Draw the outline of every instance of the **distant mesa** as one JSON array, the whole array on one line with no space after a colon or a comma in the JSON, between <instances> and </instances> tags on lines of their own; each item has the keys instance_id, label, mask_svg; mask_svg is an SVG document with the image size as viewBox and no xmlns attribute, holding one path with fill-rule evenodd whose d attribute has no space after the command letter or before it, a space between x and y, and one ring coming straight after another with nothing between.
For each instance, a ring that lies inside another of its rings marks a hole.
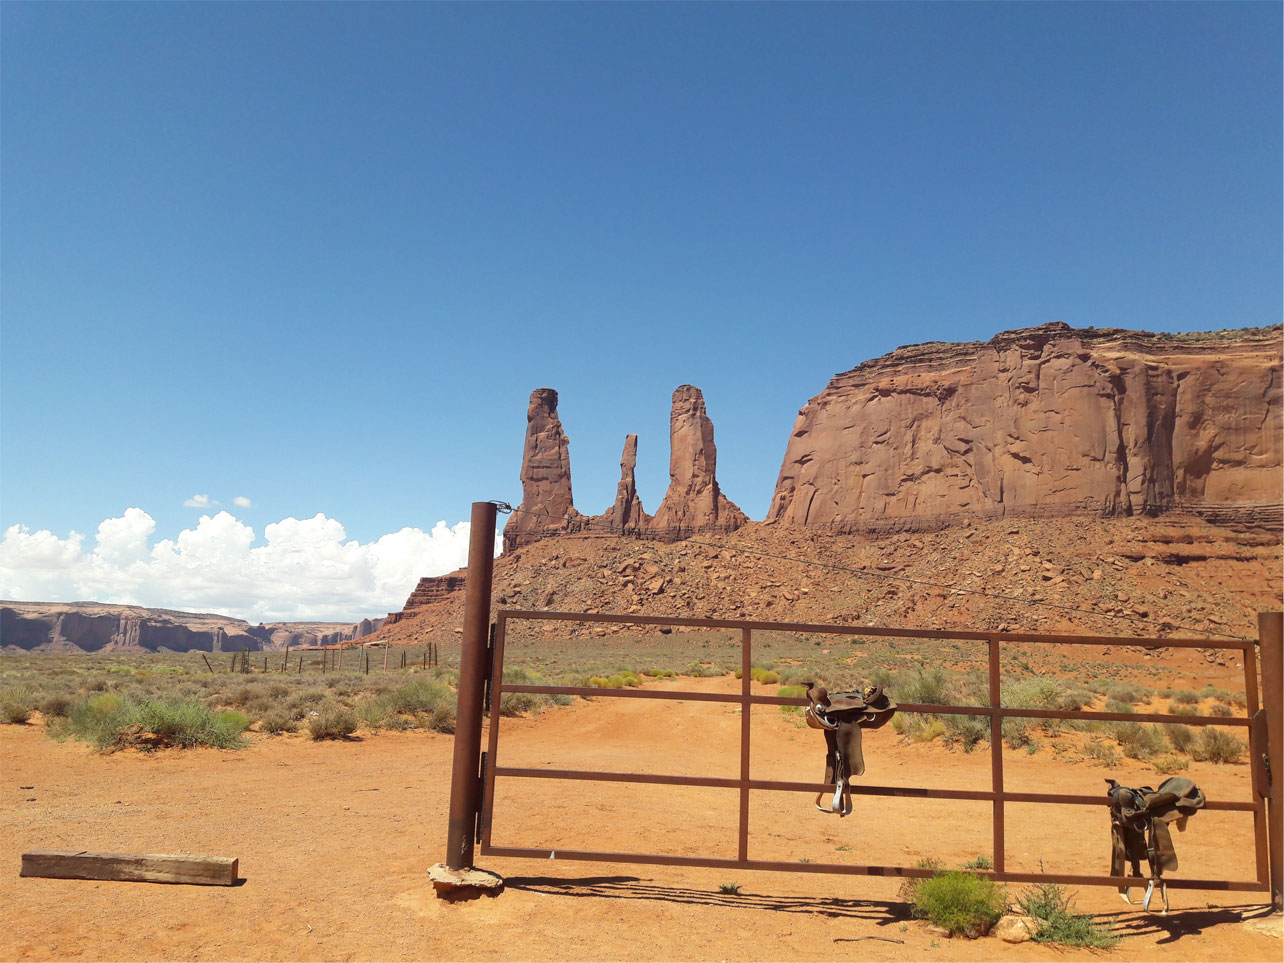
<instances>
[{"instance_id":1,"label":"distant mesa","mask_svg":"<svg viewBox=\"0 0 1284 963\"><path fill-rule=\"evenodd\" d=\"M634 473L637 455L637 435L627 435L621 459L621 476L614 504L601 516L584 516L573 507L569 443L557 413L558 393L549 387L533 390L527 410L527 427L521 474L524 498L504 528L503 541L505 552L541 538L584 531L636 535L659 540L678 540L704 532L731 532L748 522L747 518L721 491L716 478L716 450L713 427L700 389L684 384L673 392L670 422L670 485L655 517L647 515L637 494Z\"/></svg>"},{"instance_id":2,"label":"distant mesa","mask_svg":"<svg viewBox=\"0 0 1284 963\"><path fill-rule=\"evenodd\" d=\"M336 643L358 639L374 633L384 621L364 619L355 624L306 622L250 626L249 622L224 616L103 603L51 603L5 602L0 605L0 651L87 652L203 651L213 653L252 650L275 650Z\"/></svg>"}]
</instances>

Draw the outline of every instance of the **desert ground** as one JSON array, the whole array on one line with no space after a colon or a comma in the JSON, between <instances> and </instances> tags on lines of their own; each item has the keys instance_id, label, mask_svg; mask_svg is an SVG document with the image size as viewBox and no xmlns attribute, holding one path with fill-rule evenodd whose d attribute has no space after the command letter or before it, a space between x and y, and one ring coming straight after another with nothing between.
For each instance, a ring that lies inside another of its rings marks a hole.
<instances>
[{"instance_id":1,"label":"desert ground","mask_svg":"<svg viewBox=\"0 0 1284 963\"><path fill-rule=\"evenodd\" d=\"M100 754L83 743L54 741L37 725L0 725L0 861L11 869L0 883L0 957L10 960L1219 960L1278 960L1281 917L1268 915L1263 894L1171 890L1172 912L1166 917L1124 905L1110 888L1077 887L1074 906L1112 925L1125 939L1111 951L934 936L910 916L895 879L477 857L476 864L506 879L502 895L452 903L436 898L425 871L445 853L452 736L424 731L362 733L347 741L312 742L303 734L256 738L240 752L208 749ZM494 845L734 856L737 793L725 790L501 778L496 789ZM502 721L501 764L734 776L740 710L720 704L603 698ZM908 865L931 855L954 867L990 850L989 804L865 797L849 817L820 814L804 793L756 791L751 798L750 858ZM20 853L32 849L237 856L243 881L233 888L18 877ZM1006 856L1012 870L1093 873L1107 870L1109 829L1105 807L1008 805ZM935 742L910 743L888 727L866 737L867 783L962 788L989 786L988 751L966 753ZM1252 816L1207 810L1174 837L1182 866L1171 878L1253 879ZM773 706L752 711L752 767L755 778L818 780L823 758L821 736ZM1157 773L1133 759L1111 768L1005 750L1006 786L1018 790L1097 794L1107 774L1131 785L1156 784ZM1187 772L1212 799L1248 800L1251 792L1249 766L1193 763ZM670 688L733 692L740 683L721 677L656 683Z\"/></svg>"}]
</instances>

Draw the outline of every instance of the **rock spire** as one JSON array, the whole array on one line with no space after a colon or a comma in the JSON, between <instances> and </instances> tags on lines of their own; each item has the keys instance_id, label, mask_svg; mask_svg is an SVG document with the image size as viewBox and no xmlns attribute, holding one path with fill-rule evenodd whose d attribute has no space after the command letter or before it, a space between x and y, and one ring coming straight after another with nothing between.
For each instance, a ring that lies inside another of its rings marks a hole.
<instances>
[{"instance_id":1,"label":"rock spire","mask_svg":"<svg viewBox=\"0 0 1284 963\"><path fill-rule=\"evenodd\" d=\"M673 392L670 422L670 484L663 500L651 522L651 532L664 537L683 538L698 532L729 532L743 526L748 520L742 511L722 494L716 478L716 450L713 425L707 414L703 395L699 388L683 384Z\"/></svg>"},{"instance_id":2,"label":"rock spire","mask_svg":"<svg viewBox=\"0 0 1284 963\"><path fill-rule=\"evenodd\" d=\"M505 526L503 536L505 552L540 537L579 530L584 518L573 506L568 438L563 430L557 411L558 392L551 388L536 388L531 394L528 406L525 444L520 477L523 491L521 511L514 512Z\"/></svg>"}]
</instances>

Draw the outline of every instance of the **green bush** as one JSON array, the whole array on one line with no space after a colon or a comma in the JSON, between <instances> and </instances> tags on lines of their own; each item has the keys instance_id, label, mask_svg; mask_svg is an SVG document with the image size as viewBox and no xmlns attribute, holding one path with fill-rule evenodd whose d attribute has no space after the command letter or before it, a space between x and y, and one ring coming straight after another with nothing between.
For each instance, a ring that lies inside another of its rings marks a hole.
<instances>
[{"instance_id":1,"label":"green bush","mask_svg":"<svg viewBox=\"0 0 1284 963\"><path fill-rule=\"evenodd\" d=\"M993 925L1005 912L1007 903L1004 891L991 880L965 871L948 871L922 881L915 888L911 911L915 918L924 919L947 930L951 936L962 934L973 938L986 934Z\"/></svg>"},{"instance_id":2,"label":"green bush","mask_svg":"<svg viewBox=\"0 0 1284 963\"><path fill-rule=\"evenodd\" d=\"M966 752L969 752L979 743L990 738L990 720L984 716L951 714L943 717L946 742L959 744Z\"/></svg>"},{"instance_id":3,"label":"green bush","mask_svg":"<svg viewBox=\"0 0 1284 963\"><path fill-rule=\"evenodd\" d=\"M1231 706L1223 703L1218 703L1210 707L1210 716L1221 717L1230 717L1233 713Z\"/></svg>"},{"instance_id":4,"label":"green bush","mask_svg":"<svg viewBox=\"0 0 1284 963\"><path fill-rule=\"evenodd\" d=\"M1103 742L1089 742L1083 746L1084 755L1089 759L1101 765L1112 766L1119 764L1120 758L1112 744Z\"/></svg>"},{"instance_id":5,"label":"green bush","mask_svg":"<svg viewBox=\"0 0 1284 963\"><path fill-rule=\"evenodd\" d=\"M239 712L213 712L199 701L148 699L133 701L108 692L89 698L71 708L66 718L58 720L53 732L58 737L68 736L90 742L100 749L110 750L136 744L144 748L208 746L227 749L240 748L244 742L242 734L249 721Z\"/></svg>"},{"instance_id":6,"label":"green bush","mask_svg":"<svg viewBox=\"0 0 1284 963\"><path fill-rule=\"evenodd\" d=\"M1105 686L1104 695L1110 700L1126 703L1131 705L1142 702L1149 702L1151 697L1151 690L1144 686L1134 684L1110 683Z\"/></svg>"},{"instance_id":7,"label":"green bush","mask_svg":"<svg viewBox=\"0 0 1284 963\"><path fill-rule=\"evenodd\" d=\"M1164 723L1163 728L1173 749L1178 752L1189 753L1196 740L1196 733L1192 727L1178 723Z\"/></svg>"},{"instance_id":8,"label":"green bush","mask_svg":"<svg viewBox=\"0 0 1284 963\"><path fill-rule=\"evenodd\" d=\"M288 709L278 708L266 713L260 721L260 728L265 732L275 735L283 733L292 733L297 731L299 726L293 715Z\"/></svg>"},{"instance_id":9,"label":"green bush","mask_svg":"<svg viewBox=\"0 0 1284 963\"><path fill-rule=\"evenodd\" d=\"M63 718L68 715L76 700L71 695L64 693L56 693L44 698L38 706L39 710L47 720Z\"/></svg>"},{"instance_id":10,"label":"green bush","mask_svg":"<svg viewBox=\"0 0 1284 963\"><path fill-rule=\"evenodd\" d=\"M1169 775L1189 768L1189 764L1188 760L1172 755L1165 755L1150 760L1151 764L1158 773L1165 775Z\"/></svg>"},{"instance_id":11,"label":"green bush","mask_svg":"<svg viewBox=\"0 0 1284 963\"><path fill-rule=\"evenodd\" d=\"M1018 895L1017 902L1022 912L1037 921L1033 941L1077 947L1109 948L1117 944L1121 938L1093 920L1091 915L1073 913L1070 908L1071 900L1058 884L1038 884Z\"/></svg>"},{"instance_id":12,"label":"green bush","mask_svg":"<svg viewBox=\"0 0 1284 963\"><path fill-rule=\"evenodd\" d=\"M1129 722L1114 723L1114 734L1126 757L1145 761L1167 750L1168 743L1162 730L1152 725Z\"/></svg>"},{"instance_id":13,"label":"green bush","mask_svg":"<svg viewBox=\"0 0 1284 963\"><path fill-rule=\"evenodd\" d=\"M1201 715L1201 711L1198 705L1191 705L1179 703L1170 703L1169 708L1169 714L1196 716Z\"/></svg>"},{"instance_id":14,"label":"green bush","mask_svg":"<svg viewBox=\"0 0 1284 963\"><path fill-rule=\"evenodd\" d=\"M36 707L36 696L31 688L24 686L11 686L0 691L0 722L11 724L27 724Z\"/></svg>"},{"instance_id":15,"label":"green bush","mask_svg":"<svg viewBox=\"0 0 1284 963\"><path fill-rule=\"evenodd\" d=\"M1214 726L1204 726L1190 751L1191 756L1197 761L1206 761L1218 764L1239 762L1246 749L1244 742L1227 731Z\"/></svg>"},{"instance_id":16,"label":"green bush","mask_svg":"<svg viewBox=\"0 0 1284 963\"><path fill-rule=\"evenodd\" d=\"M1200 696L1197 692L1187 689L1185 690L1177 690L1172 693L1171 699L1176 702L1184 704L1197 704L1200 700Z\"/></svg>"},{"instance_id":17,"label":"green bush","mask_svg":"<svg viewBox=\"0 0 1284 963\"><path fill-rule=\"evenodd\" d=\"M1134 709L1131 703L1109 698L1105 703L1103 711L1113 713L1134 713Z\"/></svg>"},{"instance_id":18,"label":"green bush","mask_svg":"<svg viewBox=\"0 0 1284 963\"><path fill-rule=\"evenodd\" d=\"M316 714L308 717L307 725L313 740L338 739L349 736L356 731L358 724L357 718L353 712L334 703L325 703L315 710Z\"/></svg>"}]
</instances>

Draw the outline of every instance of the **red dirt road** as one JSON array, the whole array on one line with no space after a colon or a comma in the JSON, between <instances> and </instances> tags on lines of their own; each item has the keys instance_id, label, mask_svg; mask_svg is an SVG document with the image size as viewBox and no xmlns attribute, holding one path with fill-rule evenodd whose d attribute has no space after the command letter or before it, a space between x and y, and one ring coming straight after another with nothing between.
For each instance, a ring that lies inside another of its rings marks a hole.
<instances>
[{"instance_id":1,"label":"red dirt road","mask_svg":"<svg viewBox=\"0 0 1284 963\"><path fill-rule=\"evenodd\" d=\"M455 904L436 899L424 871L444 854L452 738L428 733L380 733L342 744L258 736L247 750L96 754L82 744L53 742L38 726L0 726L0 866L0 958L11 960L1072 960L1279 960L1279 915L1263 922L1263 895L1173 890L1171 916L1147 915L1123 905L1111 889L1079 888L1076 908L1101 914L1128 938L1110 952L931 937L897 897L898 880L478 857L478 864L507 878L503 895ZM511 779L497 788L494 844L734 856L737 797L735 791ZM715 704L602 699L503 723L503 764L735 776L739 710ZM911 865L930 854L953 866L990 849L989 804L868 798L846 819L819 814L805 795L761 791L752 796L750 858ZM230 888L19 878L20 853L29 848L238 856L244 884ZM1106 872L1109 830L1105 811L1079 806L1008 806L1007 867L1017 871ZM988 753L954 753L937 744L904 745L889 726L866 737L867 782L956 788L989 787ZM1203 811L1175 839L1182 866L1173 878L1253 878L1251 815ZM753 775L811 781L821 777L823 741L773 708L753 714ZM1098 794L1107 774L1134 785L1162 778L1132 760L1114 771L1019 751L1005 753L1005 782L1010 789ZM1193 765L1189 773L1212 799L1249 799L1249 767ZM679 680L671 687L733 690L734 679ZM733 882L741 892L724 895L718 885Z\"/></svg>"}]
</instances>

